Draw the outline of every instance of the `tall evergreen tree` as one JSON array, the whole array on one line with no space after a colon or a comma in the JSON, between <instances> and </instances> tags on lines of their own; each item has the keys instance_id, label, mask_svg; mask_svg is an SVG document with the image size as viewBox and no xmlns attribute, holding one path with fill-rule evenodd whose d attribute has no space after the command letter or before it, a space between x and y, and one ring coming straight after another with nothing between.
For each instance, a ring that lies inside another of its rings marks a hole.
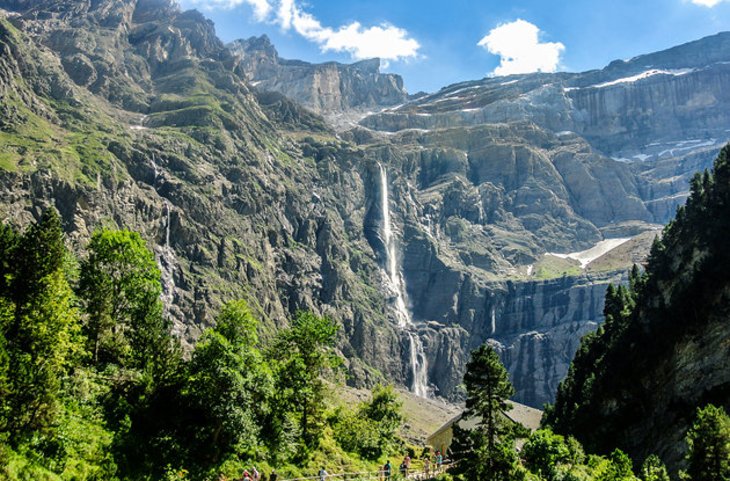
<instances>
[{"instance_id":1,"label":"tall evergreen tree","mask_svg":"<svg viewBox=\"0 0 730 481\"><path fill-rule=\"evenodd\" d=\"M76 306L76 299L70 287L64 271L64 264L67 254L63 239L60 219L54 210L48 209L39 222L29 227L18 241L13 272L9 275L11 285L10 300L5 300L6 319L4 332L9 376L6 402L9 412L4 424L13 437L17 438L35 432L42 432L53 426L57 419L60 409L60 394L62 378L69 372L81 351L79 313ZM12 316L7 310L13 301Z\"/></svg>"},{"instance_id":2,"label":"tall evergreen tree","mask_svg":"<svg viewBox=\"0 0 730 481\"><path fill-rule=\"evenodd\" d=\"M687 476L693 481L730 481L730 418L721 407L717 407L710 404L697 411L695 422L687 434L686 441L688 445L687 461L688 465L686 472Z\"/></svg>"},{"instance_id":3,"label":"tall evergreen tree","mask_svg":"<svg viewBox=\"0 0 730 481\"><path fill-rule=\"evenodd\" d=\"M467 364L464 380L467 396L466 403L465 418L477 417L479 420L477 429L473 431L462 430L454 431L462 437L456 443L471 452L456 454L460 464L458 471L465 479L476 480L507 480L512 476L517 461L513 446L511 431L503 414L508 408L507 399L514 394L514 389L496 351L489 344L484 344L471 353L471 359Z\"/></svg>"}]
</instances>

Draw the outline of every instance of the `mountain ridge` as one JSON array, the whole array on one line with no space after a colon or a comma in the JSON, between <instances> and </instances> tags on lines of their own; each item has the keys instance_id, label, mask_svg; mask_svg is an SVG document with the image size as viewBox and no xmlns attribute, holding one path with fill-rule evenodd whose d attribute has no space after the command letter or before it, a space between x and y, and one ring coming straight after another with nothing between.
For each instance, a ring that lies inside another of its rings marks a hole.
<instances>
[{"instance_id":1,"label":"mountain ridge","mask_svg":"<svg viewBox=\"0 0 730 481\"><path fill-rule=\"evenodd\" d=\"M499 85L497 80L476 81L492 86L476 96L423 106L439 98L419 96L400 108L388 107L344 132L290 99L251 84L237 56L215 37L213 25L198 13L183 12L163 0L47 2L25 11L30 2L0 0L0 7L20 10L1 24L9 48L0 79L5 98L28 98L36 113L28 113L21 102L5 103L0 204L4 216L23 226L51 204L59 210L74 243L83 243L98 225L137 229L155 248L176 333L188 342L194 341L223 300L245 296L271 331L286 324L288 315L302 308L333 317L342 327L338 346L348 359L349 382L360 387L387 379L406 385L411 375L408 335L398 328L384 270L379 163L388 169L391 214L398 243L397 258L429 365L430 383L443 395L458 400L460 380L470 349L489 339L498 344L517 387L519 401L538 406L551 399L581 335L600 324L603 298L608 283L621 280L628 260L606 262L604 270L583 270L571 264L546 260L545 253L582 251L607 237L634 236L656 228L682 200L690 171L703 168L714 144L652 157L647 163L616 161L580 133L557 131L569 100L562 84L542 88L545 75L527 76L524 84ZM454 115L472 100L500 104L492 113ZM379 129L394 114L431 130ZM385 76L385 92L405 96L394 77ZM441 127L428 124L447 103L453 104ZM357 120L365 114L359 109L344 111ZM334 82L333 91L347 101L340 84ZM367 62L356 68L358 74L375 67ZM525 93L538 109L518 99ZM377 88L363 98L379 99ZM700 78L699 87L713 87Z\"/></svg>"}]
</instances>

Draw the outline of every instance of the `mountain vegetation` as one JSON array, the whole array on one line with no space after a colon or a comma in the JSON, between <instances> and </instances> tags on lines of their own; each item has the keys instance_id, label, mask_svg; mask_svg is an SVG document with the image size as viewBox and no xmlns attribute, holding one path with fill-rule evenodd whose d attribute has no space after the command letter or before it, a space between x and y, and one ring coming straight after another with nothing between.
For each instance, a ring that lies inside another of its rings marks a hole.
<instances>
[{"instance_id":1,"label":"mountain vegetation","mask_svg":"<svg viewBox=\"0 0 730 481\"><path fill-rule=\"evenodd\" d=\"M687 465L683 460L689 451L691 476L705 478L691 461L699 457L723 457L709 453L727 453L727 417L714 408L699 412L698 424L691 430L689 447L681 441L692 424L697 407L709 405L730 408L730 373L727 369L728 361L730 261L727 238L730 227L730 146L725 146L716 159L712 171L696 174L691 185L691 194L685 206L679 208L676 217L664 230L662 237L655 240L645 270L633 268L628 286L608 289L605 307L606 323L595 333L584 337L566 378L560 385L555 405L547 409L545 421L558 432L572 434L592 450L604 453L616 447L624 448L638 462L654 452L666 461L673 472ZM698 434L711 419L720 445L711 448L709 438Z\"/></svg>"},{"instance_id":2,"label":"mountain vegetation","mask_svg":"<svg viewBox=\"0 0 730 481\"><path fill-rule=\"evenodd\" d=\"M22 233L3 223L0 233L0 480L101 480L190 479L212 479L218 475L239 476L245 466L258 466L266 475L275 466L281 474L297 475L320 466L370 469L385 456L404 445L399 436L402 421L400 402L392 387L377 387L370 400L357 406L340 405L325 381L336 384L341 379L340 358L333 349L338 326L329 319L303 311L264 343L258 338L263 328L245 301L230 301L221 308L214 327L207 329L188 357L184 355L162 308L160 274L152 252L136 232L103 229L94 233L80 261L67 249L59 215L52 208Z\"/></svg>"},{"instance_id":3,"label":"mountain vegetation","mask_svg":"<svg viewBox=\"0 0 730 481\"><path fill-rule=\"evenodd\" d=\"M531 434L504 414L507 408L506 401L513 392L513 388L507 378L506 371L493 348L486 343L473 352L464 379L467 392L467 408L459 422L452 426L454 438L449 451L453 460L444 478L462 481L485 481L489 480L522 481L670 481L669 472L659 456L652 454L646 457L641 464L635 462L622 449L614 448L604 455L587 453L582 444L572 435L560 435L547 425ZM687 481L726 481L730 475L730 418L723 408L710 405L696 410L693 421L684 438L686 469L680 473L680 479ZM460 422L476 419L476 424L471 423L472 427L461 427Z\"/></svg>"}]
</instances>

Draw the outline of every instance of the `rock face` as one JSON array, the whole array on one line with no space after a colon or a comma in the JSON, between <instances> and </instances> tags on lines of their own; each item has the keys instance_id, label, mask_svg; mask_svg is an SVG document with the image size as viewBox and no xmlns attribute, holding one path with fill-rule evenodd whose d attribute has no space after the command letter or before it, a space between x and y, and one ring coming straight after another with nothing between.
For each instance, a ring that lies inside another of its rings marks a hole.
<instances>
[{"instance_id":1,"label":"rock face","mask_svg":"<svg viewBox=\"0 0 730 481\"><path fill-rule=\"evenodd\" d=\"M572 433L590 449L597 452L609 452L617 447L627 452L639 463L651 453L659 455L674 474L686 465L684 458L687 448L684 438L696 415L696 410L709 404L730 408L730 313L727 309L730 283L727 234L730 224L730 146L725 146L715 162L713 171L694 182L690 199L665 231L662 241L653 248L645 276L634 280L629 294L631 302L613 300L611 319L600 333L582 345L565 384L561 385L556 404L548 414L548 420L558 431Z\"/></svg>"},{"instance_id":2,"label":"rock face","mask_svg":"<svg viewBox=\"0 0 730 481\"><path fill-rule=\"evenodd\" d=\"M0 213L16 225L26 224L51 205L60 211L72 244L83 244L99 225L138 229L155 249L163 274L166 307L181 338L192 343L211 320L221 302L236 297L247 298L263 320L262 339L300 308L331 316L341 325L339 347L347 358L351 384L366 385L386 379L405 385L410 377L409 340L398 328L385 276L379 164L386 167L399 266L428 361L430 382L445 396L456 398L469 351L487 339L499 346L518 390L517 400L539 407L551 399L581 336L600 322L605 284L619 280L630 259L611 257L583 271L578 263L545 254L585 250L606 237L627 237L650 231L666 221L685 196L692 171L705 167L722 138L727 107L724 36L704 40L697 46L652 57L653 69L694 69L599 86L638 74L639 61L583 74L532 75L467 82L409 102L398 76L379 73L379 61L316 65L281 59L265 37L224 45L216 38L213 25L197 12L184 12L168 0L32 1L0 0L0 8L13 12L0 18ZM361 117L365 110L378 111L339 136L313 110L327 116ZM641 136L630 122L642 117ZM682 110L682 123L666 120Z\"/></svg>"},{"instance_id":3,"label":"rock face","mask_svg":"<svg viewBox=\"0 0 730 481\"><path fill-rule=\"evenodd\" d=\"M365 60L349 65L332 62L320 64L313 64L301 61L281 59L266 35L242 40L238 40L229 45L229 49L237 58L237 68L240 74L260 90L279 92L309 108L318 113L329 114L355 109L365 110L405 103L407 96L401 76L380 73L380 59Z\"/></svg>"}]
</instances>

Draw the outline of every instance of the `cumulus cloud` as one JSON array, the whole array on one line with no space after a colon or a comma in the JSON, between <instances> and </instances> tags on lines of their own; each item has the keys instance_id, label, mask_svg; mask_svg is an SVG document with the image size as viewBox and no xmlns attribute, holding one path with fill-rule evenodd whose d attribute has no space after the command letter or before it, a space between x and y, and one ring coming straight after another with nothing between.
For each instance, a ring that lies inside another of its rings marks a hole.
<instances>
[{"instance_id":1,"label":"cumulus cloud","mask_svg":"<svg viewBox=\"0 0 730 481\"><path fill-rule=\"evenodd\" d=\"M711 8L727 0L692 0L690 1L694 4L699 5Z\"/></svg>"},{"instance_id":2,"label":"cumulus cloud","mask_svg":"<svg viewBox=\"0 0 730 481\"><path fill-rule=\"evenodd\" d=\"M224 8L232 8L246 3L253 9L256 20L269 22L278 25L285 31L293 31L310 41L316 43L322 52L334 52L347 53L356 60L378 57L386 61L402 60L417 57L420 45L406 30L387 23L371 26L364 26L357 21L337 27L324 26L317 18L303 9L297 0L188 0L193 4L207 9Z\"/></svg>"},{"instance_id":3,"label":"cumulus cloud","mask_svg":"<svg viewBox=\"0 0 730 481\"><path fill-rule=\"evenodd\" d=\"M323 52L331 51L349 53L351 57L357 60L376 57L386 60L398 60L417 56L420 45L416 40L410 37L407 31L398 27L387 24L365 27L360 22L353 22L335 29L323 26L318 19L301 9L294 0L281 0L277 13L277 22L285 30L292 29L300 35L309 40L318 44Z\"/></svg>"},{"instance_id":4,"label":"cumulus cloud","mask_svg":"<svg viewBox=\"0 0 730 481\"><path fill-rule=\"evenodd\" d=\"M250 6L257 20L262 21L266 19L270 15L272 8L268 0L188 0L191 5L207 10L220 9L232 9L244 4Z\"/></svg>"},{"instance_id":5,"label":"cumulus cloud","mask_svg":"<svg viewBox=\"0 0 730 481\"><path fill-rule=\"evenodd\" d=\"M492 73L497 76L538 72L555 72L559 66L561 53L565 50L565 46L559 42L540 42L539 37L540 30L536 25L521 19L512 22L499 25L477 43L492 54L500 56L501 60L500 64Z\"/></svg>"}]
</instances>

